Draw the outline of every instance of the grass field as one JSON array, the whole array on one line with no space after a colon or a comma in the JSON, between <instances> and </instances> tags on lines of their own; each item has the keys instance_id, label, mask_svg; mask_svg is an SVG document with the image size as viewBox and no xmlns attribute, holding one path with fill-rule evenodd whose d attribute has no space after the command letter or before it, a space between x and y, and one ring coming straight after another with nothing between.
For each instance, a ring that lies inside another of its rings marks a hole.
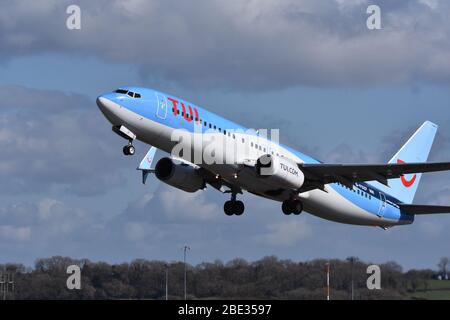
<instances>
[{"instance_id":1,"label":"grass field","mask_svg":"<svg viewBox=\"0 0 450 320\"><path fill-rule=\"evenodd\" d=\"M427 286L424 284L420 285L415 292L411 294L411 298L414 299L440 300L450 300L450 281L428 280L427 282Z\"/></svg>"}]
</instances>

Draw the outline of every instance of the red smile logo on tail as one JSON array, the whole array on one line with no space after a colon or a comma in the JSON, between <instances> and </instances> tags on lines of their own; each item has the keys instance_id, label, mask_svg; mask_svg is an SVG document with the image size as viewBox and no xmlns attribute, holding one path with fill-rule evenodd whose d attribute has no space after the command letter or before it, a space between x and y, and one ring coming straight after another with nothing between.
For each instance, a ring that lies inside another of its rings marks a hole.
<instances>
[{"instance_id":1,"label":"red smile logo on tail","mask_svg":"<svg viewBox=\"0 0 450 320\"><path fill-rule=\"evenodd\" d=\"M408 188L409 187L411 187L414 183L416 179L416 174L414 174L412 178L410 180L406 180L404 176L405 175L401 175L401 181L404 186ZM403 160L397 159L397 164L399 164L406 163Z\"/></svg>"}]
</instances>

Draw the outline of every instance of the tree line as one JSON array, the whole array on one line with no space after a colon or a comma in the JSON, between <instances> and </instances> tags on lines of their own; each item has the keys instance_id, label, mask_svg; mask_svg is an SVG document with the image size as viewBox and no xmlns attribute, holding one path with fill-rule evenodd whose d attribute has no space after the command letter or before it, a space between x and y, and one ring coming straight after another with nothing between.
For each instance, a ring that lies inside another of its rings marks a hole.
<instances>
[{"instance_id":1,"label":"tree line","mask_svg":"<svg viewBox=\"0 0 450 320\"><path fill-rule=\"evenodd\" d=\"M381 290L368 290L366 282L369 275L366 271L369 264L356 258L341 260L335 259L331 260L317 259L305 262L296 262L289 260L281 260L274 256L268 256L252 263L240 258L225 263L221 261L200 263L194 266L187 264L187 294L190 299L326 299L326 264L330 263L330 279L331 299L351 299L352 281L354 299L408 299L412 293L420 288L427 288L428 281L446 270L448 260L441 260L439 267L445 269L438 271L428 269L403 271L401 266L394 262L380 263L381 275ZM5 299L166 299L166 279L169 299L184 299L184 264L180 262L153 261L138 259L130 263L112 264L101 262L95 262L85 259L74 259L67 257L56 256L37 260L33 268L28 268L21 264L0 264L0 273L8 274L14 285L10 284ZM69 290L66 285L67 277L67 267L74 264L79 266L81 271L81 290Z\"/></svg>"}]
</instances>

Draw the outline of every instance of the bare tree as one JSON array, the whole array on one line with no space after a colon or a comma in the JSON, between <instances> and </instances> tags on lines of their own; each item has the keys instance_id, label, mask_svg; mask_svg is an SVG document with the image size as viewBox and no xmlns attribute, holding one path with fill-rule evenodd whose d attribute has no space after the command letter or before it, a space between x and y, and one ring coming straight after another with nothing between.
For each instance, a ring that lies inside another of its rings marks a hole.
<instances>
[{"instance_id":1,"label":"bare tree","mask_svg":"<svg viewBox=\"0 0 450 320\"><path fill-rule=\"evenodd\" d=\"M438 265L439 268L442 273L443 276L447 275L447 267L450 261L448 257L442 257L439 262Z\"/></svg>"}]
</instances>

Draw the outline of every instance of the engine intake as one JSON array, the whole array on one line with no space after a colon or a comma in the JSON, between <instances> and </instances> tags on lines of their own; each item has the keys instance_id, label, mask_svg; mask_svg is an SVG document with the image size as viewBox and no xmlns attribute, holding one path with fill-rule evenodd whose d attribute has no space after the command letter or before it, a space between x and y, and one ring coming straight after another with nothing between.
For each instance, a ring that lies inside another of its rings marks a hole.
<instances>
[{"instance_id":1,"label":"engine intake","mask_svg":"<svg viewBox=\"0 0 450 320\"><path fill-rule=\"evenodd\" d=\"M161 158L157 163L155 167L155 174L158 179L163 182L181 190L192 193L204 188L205 186L205 182L198 172L194 167L183 163L179 164L175 164L172 158Z\"/></svg>"},{"instance_id":2,"label":"engine intake","mask_svg":"<svg viewBox=\"0 0 450 320\"><path fill-rule=\"evenodd\" d=\"M262 156L257 160L256 165L256 174L261 178L267 179L269 183L273 185L281 188L292 189L297 189L301 188L305 180L305 176L296 163L288 159L280 157L267 154Z\"/></svg>"}]
</instances>

